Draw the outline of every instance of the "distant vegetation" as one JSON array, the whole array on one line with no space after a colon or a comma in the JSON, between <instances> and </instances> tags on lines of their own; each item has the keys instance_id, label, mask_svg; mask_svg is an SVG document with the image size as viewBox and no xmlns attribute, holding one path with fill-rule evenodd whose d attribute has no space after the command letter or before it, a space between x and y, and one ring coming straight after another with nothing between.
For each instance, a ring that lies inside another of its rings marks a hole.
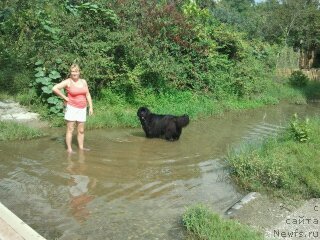
<instances>
[{"instance_id":1,"label":"distant vegetation","mask_svg":"<svg viewBox=\"0 0 320 240\"><path fill-rule=\"evenodd\" d=\"M125 109L132 113L140 105L147 105L153 109L168 111L172 109L191 110L187 106L189 102L175 102L183 96L190 96L187 101L202 98L206 106L226 101L241 102L245 100L272 103L289 96L275 93L276 89L285 88L284 81L275 81L275 70L277 63L288 61L280 58L282 49L309 49L318 46L319 34L316 29L319 14L317 1L268 1L256 5L253 1L223 0L218 3L211 1L167 1L99 0L94 2L82 0L55 0L49 1L31 0L29 1L1 1L0 6L0 86L2 91L19 96L23 103L37 107L43 116L51 118L62 114L61 101L50 92L52 85L67 77L69 65L74 62L79 63L82 68L83 77L87 79L96 105L96 113L104 113L104 107L116 109L116 114L127 114ZM132 125L133 115L129 114L129 118L114 117L115 124L105 125ZM169 108L164 107L154 99L161 99L165 95ZM204 114L201 109L188 113L198 117ZM205 109L205 114L211 114L211 110ZM102 121L97 125L104 125Z\"/></svg>"}]
</instances>

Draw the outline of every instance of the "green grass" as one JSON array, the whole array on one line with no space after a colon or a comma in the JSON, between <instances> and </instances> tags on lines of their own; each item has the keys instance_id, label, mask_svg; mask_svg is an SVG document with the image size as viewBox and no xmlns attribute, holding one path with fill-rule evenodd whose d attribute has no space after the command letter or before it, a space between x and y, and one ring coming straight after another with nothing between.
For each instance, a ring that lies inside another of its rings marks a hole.
<instances>
[{"instance_id":1,"label":"green grass","mask_svg":"<svg viewBox=\"0 0 320 240\"><path fill-rule=\"evenodd\" d=\"M234 96L229 96L224 99L217 100L214 94L211 95L188 91L183 91L173 90L156 94L149 89L145 89L144 92L138 92L134 97L128 98L128 96L120 95L113 92L109 89L103 89L101 95L101 99L94 99L94 115L88 118L86 125L87 130L88 129L122 127L139 127L139 122L136 113L137 109L141 106L145 106L149 107L151 111L162 114L168 113L178 115L187 113L193 121L202 118L210 116L219 115L227 111L236 111L253 108L257 108L265 105L276 104L283 100L289 99L291 102L300 103L306 103L305 90L297 89L293 88L286 84L277 83L279 84L270 84L264 94L254 96L240 99ZM50 122L52 126L64 126L65 124L63 117L53 115L49 115L46 106L36 96L34 91L27 91L12 98L26 106L32 111L39 113L42 117ZM0 92L0 98L7 99L9 95Z\"/></svg>"},{"instance_id":2,"label":"green grass","mask_svg":"<svg viewBox=\"0 0 320 240\"><path fill-rule=\"evenodd\" d=\"M38 129L32 128L19 123L6 121L0 121L0 141L17 140L26 140L41 137L45 135L43 132Z\"/></svg>"},{"instance_id":3,"label":"green grass","mask_svg":"<svg viewBox=\"0 0 320 240\"><path fill-rule=\"evenodd\" d=\"M174 91L163 93L156 95L150 92L145 92L143 96L137 97L130 103L122 96L117 95L109 90L105 90L102 98L98 101L94 101L94 116L89 117L86 125L88 129L98 128L127 127L136 127L140 124L137 118L136 113L139 106L148 106L152 112L163 114L169 113L177 115L188 114L193 121L202 118L210 116L219 115L226 111L242 110L247 109L260 107L265 105L276 104L281 100L285 99L289 99L294 102L304 103L306 102L302 92L291 88L284 85L282 88L275 88L267 95L263 95L248 99L239 99L235 97L230 97L226 99L218 101L212 96L195 93L188 91Z\"/></svg>"},{"instance_id":4,"label":"green grass","mask_svg":"<svg viewBox=\"0 0 320 240\"><path fill-rule=\"evenodd\" d=\"M0 101L9 100L13 100L13 96L5 92L0 92Z\"/></svg>"},{"instance_id":5,"label":"green grass","mask_svg":"<svg viewBox=\"0 0 320 240\"><path fill-rule=\"evenodd\" d=\"M310 119L309 126L309 140L303 143L295 140L293 136L287 132L274 138L265 139L262 143L250 144L244 145L239 149L231 149L228 155L227 161L231 169L231 174L238 184L245 190L271 193L276 196L294 199L299 199L320 198L320 137L320 118Z\"/></svg>"},{"instance_id":6,"label":"green grass","mask_svg":"<svg viewBox=\"0 0 320 240\"><path fill-rule=\"evenodd\" d=\"M214 240L218 239L221 240L259 240L264 238L261 233L256 232L248 227L249 226L242 225L236 221L223 219L216 214L215 214L208 208L202 205L197 205L191 207L186 210L183 216L183 223L187 230L191 232L196 235L199 239Z\"/></svg>"},{"instance_id":7,"label":"green grass","mask_svg":"<svg viewBox=\"0 0 320 240\"><path fill-rule=\"evenodd\" d=\"M309 82L307 86L303 89L303 92L307 99L310 100L319 100L320 98L320 82L314 81L310 82Z\"/></svg>"},{"instance_id":8,"label":"green grass","mask_svg":"<svg viewBox=\"0 0 320 240\"><path fill-rule=\"evenodd\" d=\"M217 101L209 97L189 92L179 92L163 93L158 95L148 94L143 98L136 99L134 103L128 103L123 97L118 96L110 91L105 91L105 95L101 100L94 102L94 115L88 118L88 120L86 124L87 128L120 127L136 127L140 124L137 117L137 111L140 106L148 106L152 112L163 114L168 113L177 115L181 115L187 113L193 119L195 119L220 113L222 112L222 106L217 103Z\"/></svg>"}]
</instances>

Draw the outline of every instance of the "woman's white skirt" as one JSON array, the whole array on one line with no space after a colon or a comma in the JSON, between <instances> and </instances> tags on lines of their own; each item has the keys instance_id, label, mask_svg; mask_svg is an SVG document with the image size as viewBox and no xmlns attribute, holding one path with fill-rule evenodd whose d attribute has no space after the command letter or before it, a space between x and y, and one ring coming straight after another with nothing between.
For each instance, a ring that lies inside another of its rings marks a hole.
<instances>
[{"instance_id":1,"label":"woman's white skirt","mask_svg":"<svg viewBox=\"0 0 320 240\"><path fill-rule=\"evenodd\" d=\"M86 121L87 110L86 106L85 108L77 108L67 104L65 111L65 114L64 119L68 121L86 122L84 121Z\"/></svg>"}]
</instances>

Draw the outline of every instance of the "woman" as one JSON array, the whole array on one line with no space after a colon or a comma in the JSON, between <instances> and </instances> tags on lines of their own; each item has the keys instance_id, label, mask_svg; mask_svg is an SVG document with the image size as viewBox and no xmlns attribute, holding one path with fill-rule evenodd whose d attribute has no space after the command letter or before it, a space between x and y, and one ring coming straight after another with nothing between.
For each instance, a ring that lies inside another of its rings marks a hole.
<instances>
[{"instance_id":1,"label":"woman","mask_svg":"<svg viewBox=\"0 0 320 240\"><path fill-rule=\"evenodd\" d=\"M66 120L67 124L66 137L66 141L67 149L68 153L73 153L72 146L72 136L75 125L77 122L77 136L78 146L80 150L90 150L85 148L84 147L84 124L86 120L87 101L89 106L89 115L92 115L93 113L92 99L90 94L86 80L80 78L80 69L77 64L73 64L70 68L70 77L67 79L55 85L52 89L53 92L64 100L66 104L66 110L64 119ZM61 90L66 89L67 93L67 97Z\"/></svg>"}]
</instances>

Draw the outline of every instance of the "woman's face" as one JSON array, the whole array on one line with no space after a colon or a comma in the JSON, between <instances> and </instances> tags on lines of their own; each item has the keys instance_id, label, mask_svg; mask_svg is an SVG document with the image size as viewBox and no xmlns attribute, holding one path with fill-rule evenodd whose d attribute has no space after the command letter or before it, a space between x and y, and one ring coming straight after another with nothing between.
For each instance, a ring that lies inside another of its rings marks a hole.
<instances>
[{"instance_id":1,"label":"woman's face","mask_svg":"<svg viewBox=\"0 0 320 240\"><path fill-rule=\"evenodd\" d=\"M80 73L79 69L75 68L71 69L71 74L70 75L73 80L78 80L80 75Z\"/></svg>"}]
</instances>

